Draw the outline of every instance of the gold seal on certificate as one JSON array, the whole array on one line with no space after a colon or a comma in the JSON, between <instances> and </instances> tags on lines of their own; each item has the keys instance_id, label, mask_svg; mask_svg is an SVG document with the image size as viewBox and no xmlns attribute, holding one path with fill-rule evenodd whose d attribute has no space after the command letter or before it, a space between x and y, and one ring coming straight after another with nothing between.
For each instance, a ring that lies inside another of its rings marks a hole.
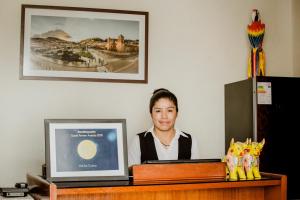
<instances>
[{"instance_id":1,"label":"gold seal on certificate","mask_svg":"<svg viewBox=\"0 0 300 200\"><path fill-rule=\"evenodd\" d=\"M77 147L77 152L80 157L87 160L94 158L97 152L97 146L93 141L89 140L84 140L80 142Z\"/></svg>"}]
</instances>

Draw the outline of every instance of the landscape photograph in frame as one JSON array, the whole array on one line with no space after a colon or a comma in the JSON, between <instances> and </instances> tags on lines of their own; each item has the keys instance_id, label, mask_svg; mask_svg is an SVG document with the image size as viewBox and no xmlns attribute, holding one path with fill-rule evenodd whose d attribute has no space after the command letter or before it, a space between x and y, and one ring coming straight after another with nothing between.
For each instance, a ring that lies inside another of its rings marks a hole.
<instances>
[{"instance_id":1,"label":"landscape photograph in frame","mask_svg":"<svg viewBox=\"0 0 300 200\"><path fill-rule=\"evenodd\" d=\"M20 79L38 79L92 81L119 82L147 83L148 79L148 12L101 9L72 7L47 6L33 5L22 5L21 24L21 46Z\"/></svg>"}]
</instances>

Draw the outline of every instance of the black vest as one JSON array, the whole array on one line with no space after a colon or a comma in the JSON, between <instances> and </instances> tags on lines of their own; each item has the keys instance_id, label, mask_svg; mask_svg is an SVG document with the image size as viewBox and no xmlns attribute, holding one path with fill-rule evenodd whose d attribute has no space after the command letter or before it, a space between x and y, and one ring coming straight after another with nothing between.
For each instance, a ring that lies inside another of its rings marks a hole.
<instances>
[{"instance_id":1,"label":"black vest","mask_svg":"<svg viewBox=\"0 0 300 200\"><path fill-rule=\"evenodd\" d=\"M139 135L141 154L141 163L142 163L147 160L158 160L158 158L155 146L154 139L151 133L144 132L137 134ZM191 135L186 133L185 134L189 137L185 137L181 135L180 136L178 140L178 158L179 160L184 159L191 159L191 152L192 142ZM145 137L145 133L147 133L146 135Z\"/></svg>"}]
</instances>

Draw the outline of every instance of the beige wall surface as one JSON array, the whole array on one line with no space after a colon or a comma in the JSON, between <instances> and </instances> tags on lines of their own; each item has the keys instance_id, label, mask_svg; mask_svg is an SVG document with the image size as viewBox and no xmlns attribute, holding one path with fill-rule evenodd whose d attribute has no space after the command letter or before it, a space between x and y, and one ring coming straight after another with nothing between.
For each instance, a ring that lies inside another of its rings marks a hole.
<instances>
[{"instance_id":1,"label":"beige wall surface","mask_svg":"<svg viewBox=\"0 0 300 200\"><path fill-rule=\"evenodd\" d=\"M293 0L292 3L292 20L293 38L293 60L294 72L294 76L300 76L300 25L299 27L300 21L300 1L298 0Z\"/></svg>"},{"instance_id":2,"label":"beige wall surface","mask_svg":"<svg viewBox=\"0 0 300 200\"><path fill-rule=\"evenodd\" d=\"M66 119L79 118L125 118L127 122L127 132L129 145L133 135L149 128L151 124L148 108L149 99L153 90L162 87L168 88L176 94L179 100L179 117L176 124L179 128L196 136L200 147L200 154L202 158L221 158L224 153L224 84L246 78L247 62L249 51L249 42L247 36L246 27L251 21L251 12L253 8L260 9L262 20L266 25L266 33L263 47L266 53L267 75L272 76L293 76L292 16L291 0L253 0L249 1L231 0L154 0L150 1L146 0L42 0L1 0L0 15L0 139L0 186L12 186L15 182L24 181L26 173L41 174L41 165L45 162L44 157L45 152L44 141L44 119L51 118L62 118ZM130 10L149 11L149 79L148 84L61 81L33 80L19 80L20 41L21 4L32 4Z\"/></svg>"}]
</instances>

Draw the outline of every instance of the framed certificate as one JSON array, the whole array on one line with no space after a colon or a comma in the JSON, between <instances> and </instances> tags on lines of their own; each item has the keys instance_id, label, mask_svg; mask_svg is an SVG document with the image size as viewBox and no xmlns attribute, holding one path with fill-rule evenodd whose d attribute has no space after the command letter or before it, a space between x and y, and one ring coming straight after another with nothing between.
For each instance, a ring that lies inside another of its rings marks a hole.
<instances>
[{"instance_id":1,"label":"framed certificate","mask_svg":"<svg viewBox=\"0 0 300 200\"><path fill-rule=\"evenodd\" d=\"M45 119L45 143L46 149L45 153L46 167L46 176L47 180L55 182L64 181L88 181L111 180L128 180L127 148L126 131L126 119Z\"/></svg>"}]
</instances>

